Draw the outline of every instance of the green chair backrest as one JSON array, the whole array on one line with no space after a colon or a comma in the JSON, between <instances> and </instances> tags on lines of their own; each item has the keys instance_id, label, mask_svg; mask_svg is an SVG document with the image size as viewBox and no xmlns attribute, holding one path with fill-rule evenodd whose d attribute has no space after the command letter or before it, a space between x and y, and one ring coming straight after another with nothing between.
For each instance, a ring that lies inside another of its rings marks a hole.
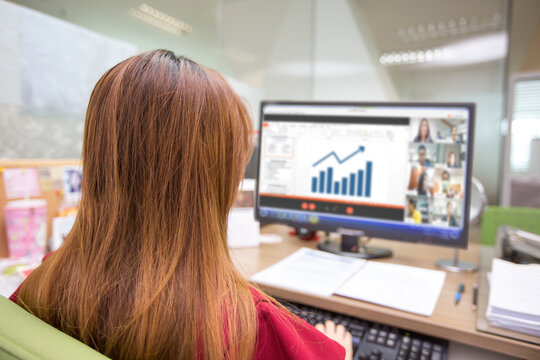
<instances>
[{"instance_id":1,"label":"green chair backrest","mask_svg":"<svg viewBox=\"0 0 540 360\"><path fill-rule=\"evenodd\" d=\"M35 360L39 359L54 360L104 360L109 359L93 349L73 338L56 329L38 318L32 315L5 297L0 296L0 359L5 360Z\"/></svg>"},{"instance_id":2,"label":"green chair backrest","mask_svg":"<svg viewBox=\"0 0 540 360\"><path fill-rule=\"evenodd\" d=\"M481 245L495 245L496 237L498 227L502 225L509 225L536 234L540 234L540 209L536 208L512 207L508 207L488 206L482 217Z\"/></svg>"}]
</instances>

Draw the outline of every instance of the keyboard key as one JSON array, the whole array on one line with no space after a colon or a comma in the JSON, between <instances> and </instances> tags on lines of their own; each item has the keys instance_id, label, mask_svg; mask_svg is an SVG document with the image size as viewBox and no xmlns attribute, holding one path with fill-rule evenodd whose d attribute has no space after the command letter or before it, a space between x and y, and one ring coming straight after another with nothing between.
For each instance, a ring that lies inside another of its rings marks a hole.
<instances>
[{"instance_id":1,"label":"keyboard key","mask_svg":"<svg viewBox=\"0 0 540 360\"><path fill-rule=\"evenodd\" d=\"M433 352L431 356L431 360L441 360L442 358L442 356L440 352Z\"/></svg>"},{"instance_id":2,"label":"keyboard key","mask_svg":"<svg viewBox=\"0 0 540 360\"><path fill-rule=\"evenodd\" d=\"M350 331L352 336L354 337L352 338L357 337L361 339L363 337L364 333L362 330L351 329Z\"/></svg>"},{"instance_id":3,"label":"keyboard key","mask_svg":"<svg viewBox=\"0 0 540 360\"><path fill-rule=\"evenodd\" d=\"M386 331L382 330L379 332L379 336L381 337L385 337L385 339L388 334Z\"/></svg>"},{"instance_id":4,"label":"keyboard key","mask_svg":"<svg viewBox=\"0 0 540 360\"><path fill-rule=\"evenodd\" d=\"M418 339L413 339L412 342L413 345L417 345L419 348L421 344L421 341Z\"/></svg>"},{"instance_id":5,"label":"keyboard key","mask_svg":"<svg viewBox=\"0 0 540 360\"><path fill-rule=\"evenodd\" d=\"M369 355L365 353L360 353L358 357L358 360L369 360Z\"/></svg>"},{"instance_id":6,"label":"keyboard key","mask_svg":"<svg viewBox=\"0 0 540 360\"><path fill-rule=\"evenodd\" d=\"M378 334L378 330L374 328L371 328L369 332L371 334L376 336Z\"/></svg>"},{"instance_id":7,"label":"keyboard key","mask_svg":"<svg viewBox=\"0 0 540 360\"><path fill-rule=\"evenodd\" d=\"M392 340L396 340L397 338L397 334L392 332L392 334L391 332L388 336L388 338Z\"/></svg>"},{"instance_id":8,"label":"keyboard key","mask_svg":"<svg viewBox=\"0 0 540 360\"><path fill-rule=\"evenodd\" d=\"M383 337L378 337L377 340L377 344L383 345L384 343L385 345L385 338Z\"/></svg>"},{"instance_id":9,"label":"keyboard key","mask_svg":"<svg viewBox=\"0 0 540 360\"><path fill-rule=\"evenodd\" d=\"M429 356L431 352L431 350L426 348L422 348L421 353L422 355Z\"/></svg>"},{"instance_id":10,"label":"keyboard key","mask_svg":"<svg viewBox=\"0 0 540 360\"><path fill-rule=\"evenodd\" d=\"M429 355L425 355L424 354L420 355L420 360L429 360Z\"/></svg>"},{"instance_id":11,"label":"keyboard key","mask_svg":"<svg viewBox=\"0 0 540 360\"><path fill-rule=\"evenodd\" d=\"M379 360L380 357L377 355L372 355L374 354L370 355L369 360Z\"/></svg>"},{"instance_id":12,"label":"keyboard key","mask_svg":"<svg viewBox=\"0 0 540 360\"><path fill-rule=\"evenodd\" d=\"M424 341L422 344L422 348L425 349L423 348L430 350L431 350L432 347L432 343L428 342L429 341Z\"/></svg>"},{"instance_id":13,"label":"keyboard key","mask_svg":"<svg viewBox=\"0 0 540 360\"><path fill-rule=\"evenodd\" d=\"M413 344L411 347L411 352L413 352L418 353L420 350L420 346L418 345Z\"/></svg>"},{"instance_id":14,"label":"keyboard key","mask_svg":"<svg viewBox=\"0 0 540 360\"><path fill-rule=\"evenodd\" d=\"M376 336L372 334L369 334L367 338L367 341L370 342L375 342L376 340Z\"/></svg>"},{"instance_id":15,"label":"keyboard key","mask_svg":"<svg viewBox=\"0 0 540 360\"><path fill-rule=\"evenodd\" d=\"M411 342L411 338L407 336L405 336L404 338L403 336L402 342L408 344Z\"/></svg>"},{"instance_id":16,"label":"keyboard key","mask_svg":"<svg viewBox=\"0 0 540 360\"><path fill-rule=\"evenodd\" d=\"M389 347L393 348L395 345L396 344L394 340L389 339L386 341L386 345Z\"/></svg>"},{"instance_id":17,"label":"keyboard key","mask_svg":"<svg viewBox=\"0 0 540 360\"><path fill-rule=\"evenodd\" d=\"M360 346L361 342L361 338L360 337L356 337L354 335L352 340L353 344L353 348L355 348L359 346Z\"/></svg>"},{"instance_id":18,"label":"keyboard key","mask_svg":"<svg viewBox=\"0 0 540 360\"><path fill-rule=\"evenodd\" d=\"M442 346L438 345L434 345L433 350L437 352L442 352L443 348L442 350Z\"/></svg>"},{"instance_id":19,"label":"keyboard key","mask_svg":"<svg viewBox=\"0 0 540 360\"><path fill-rule=\"evenodd\" d=\"M349 324L350 329L352 330L365 331L365 327L361 324L359 323L355 323L353 322Z\"/></svg>"}]
</instances>

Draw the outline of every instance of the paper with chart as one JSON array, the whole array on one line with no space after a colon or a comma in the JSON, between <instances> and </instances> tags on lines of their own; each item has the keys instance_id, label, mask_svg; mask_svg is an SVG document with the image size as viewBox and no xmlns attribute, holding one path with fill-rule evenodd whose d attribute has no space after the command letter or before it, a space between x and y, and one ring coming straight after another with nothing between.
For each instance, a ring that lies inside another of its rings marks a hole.
<instances>
[{"instance_id":1,"label":"paper with chart","mask_svg":"<svg viewBox=\"0 0 540 360\"><path fill-rule=\"evenodd\" d=\"M434 310L445 280L446 274L442 271L431 270L414 267L370 261L337 290L336 294L402 310L426 316L431 316Z\"/></svg>"},{"instance_id":2,"label":"paper with chart","mask_svg":"<svg viewBox=\"0 0 540 360\"><path fill-rule=\"evenodd\" d=\"M365 265L365 260L350 258L310 249L306 248L301 248L293 254L256 274L251 279L260 284L274 286L282 288L316 295L321 296L330 296L350 277L357 271Z\"/></svg>"}]
</instances>

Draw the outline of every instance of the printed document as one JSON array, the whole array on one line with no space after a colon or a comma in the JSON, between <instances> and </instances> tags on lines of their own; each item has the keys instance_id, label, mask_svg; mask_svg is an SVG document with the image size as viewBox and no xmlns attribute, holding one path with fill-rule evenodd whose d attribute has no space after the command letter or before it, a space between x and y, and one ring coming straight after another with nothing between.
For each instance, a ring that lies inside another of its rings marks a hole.
<instances>
[{"instance_id":1,"label":"printed document","mask_svg":"<svg viewBox=\"0 0 540 360\"><path fill-rule=\"evenodd\" d=\"M393 264L369 261L366 265L337 290L335 294L373 303L427 316L432 316L434 309L445 281L446 273L442 271L431 270L414 267Z\"/></svg>"},{"instance_id":2,"label":"printed document","mask_svg":"<svg viewBox=\"0 0 540 360\"><path fill-rule=\"evenodd\" d=\"M366 261L364 260L341 256L307 248L301 248L293 254L256 274L251 279L260 284L274 286L282 288L326 297L331 295L348 279L356 272L365 265Z\"/></svg>"}]
</instances>

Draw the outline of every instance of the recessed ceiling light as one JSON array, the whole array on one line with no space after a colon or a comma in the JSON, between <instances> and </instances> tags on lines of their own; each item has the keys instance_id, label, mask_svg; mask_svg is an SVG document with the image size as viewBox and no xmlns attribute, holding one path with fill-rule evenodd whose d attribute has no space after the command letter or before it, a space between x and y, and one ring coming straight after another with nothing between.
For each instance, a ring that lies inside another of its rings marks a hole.
<instances>
[{"instance_id":1,"label":"recessed ceiling light","mask_svg":"<svg viewBox=\"0 0 540 360\"><path fill-rule=\"evenodd\" d=\"M443 48L437 48L413 50L398 53L396 52L389 52L385 53L380 56L380 63L385 66L390 66L419 63L431 66L447 66L466 65L503 59L506 55L508 36L504 31L498 33L482 35L452 43Z\"/></svg>"},{"instance_id":2,"label":"recessed ceiling light","mask_svg":"<svg viewBox=\"0 0 540 360\"><path fill-rule=\"evenodd\" d=\"M469 19L465 17L453 18L436 22L431 22L424 24L413 25L406 27L402 27L398 29L398 34L405 42L416 41L432 38L447 37L485 31L491 31L495 29L502 29L505 23L501 13L497 12L490 16L486 16L481 19L477 16L473 16Z\"/></svg>"}]
</instances>

